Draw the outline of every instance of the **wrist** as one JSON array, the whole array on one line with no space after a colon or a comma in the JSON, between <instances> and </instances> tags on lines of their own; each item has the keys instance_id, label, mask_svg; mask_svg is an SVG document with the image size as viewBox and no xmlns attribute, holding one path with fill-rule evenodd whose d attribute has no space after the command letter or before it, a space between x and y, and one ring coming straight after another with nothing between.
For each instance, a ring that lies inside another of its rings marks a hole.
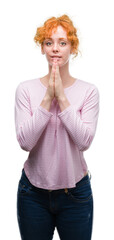
<instances>
[{"instance_id":1,"label":"wrist","mask_svg":"<svg viewBox=\"0 0 114 240\"><path fill-rule=\"evenodd\" d=\"M44 101L48 102L52 102L52 98L51 98L47 95L44 96Z\"/></svg>"},{"instance_id":2,"label":"wrist","mask_svg":"<svg viewBox=\"0 0 114 240\"><path fill-rule=\"evenodd\" d=\"M62 95L61 97L58 97L58 103L61 111L63 111L68 107L71 105L66 96Z\"/></svg>"},{"instance_id":3,"label":"wrist","mask_svg":"<svg viewBox=\"0 0 114 240\"><path fill-rule=\"evenodd\" d=\"M65 101L66 100L66 96L64 95L62 95L57 98L58 102Z\"/></svg>"}]
</instances>

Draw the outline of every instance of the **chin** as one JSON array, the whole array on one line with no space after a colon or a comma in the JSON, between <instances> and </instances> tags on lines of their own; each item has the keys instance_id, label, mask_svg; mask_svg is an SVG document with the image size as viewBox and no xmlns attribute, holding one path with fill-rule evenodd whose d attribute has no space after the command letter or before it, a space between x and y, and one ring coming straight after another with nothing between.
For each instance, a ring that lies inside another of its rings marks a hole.
<instances>
[{"instance_id":1,"label":"chin","mask_svg":"<svg viewBox=\"0 0 114 240\"><path fill-rule=\"evenodd\" d=\"M58 66L61 67L67 64L68 60L64 62L58 62ZM53 62L52 61L48 61L48 64L52 66Z\"/></svg>"}]
</instances>

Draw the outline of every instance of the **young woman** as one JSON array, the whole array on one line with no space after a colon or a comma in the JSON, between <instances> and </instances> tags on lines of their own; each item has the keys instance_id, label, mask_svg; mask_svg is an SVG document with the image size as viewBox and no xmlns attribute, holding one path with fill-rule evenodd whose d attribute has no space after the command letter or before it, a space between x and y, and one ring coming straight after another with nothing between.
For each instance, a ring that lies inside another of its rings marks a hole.
<instances>
[{"instance_id":1,"label":"young woman","mask_svg":"<svg viewBox=\"0 0 114 240\"><path fill-rule=\"evenodd\" d=\"M48 63L49 71L47 75L43 77L25 81L20 83L16 89L15 98L15 122L17 139L22 149L29 152L28 157L24 164L18 186L17 197L17 217L20 231L21 239L26 240L52 240L55 228L56 227L61 240L90 240L92 235L93 213L93 197L88 168L82 152L89 148L95 135L98 118L99 108L99 93L97 87L93 84L84 81L71 76L69 72L69 59L72 54L76 56L78 55L79 40L77 36L77 30L74 26L72 20L66 15L58 17L53 17L45 21L44 25L38 28L34 38L35 42L41 44L41 48L42 54L45 54Z\"/></svg>"}]
</instances>

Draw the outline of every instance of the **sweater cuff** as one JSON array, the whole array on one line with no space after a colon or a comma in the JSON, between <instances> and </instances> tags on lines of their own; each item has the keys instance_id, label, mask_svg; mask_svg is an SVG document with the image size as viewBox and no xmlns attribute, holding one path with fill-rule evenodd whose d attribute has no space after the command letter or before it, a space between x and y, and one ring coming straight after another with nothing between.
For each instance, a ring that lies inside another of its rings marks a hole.
<instances>
[{"instance_id":1,"label":"sweater cuff","mask_svg":"<svg viewBox=\"0 0 114 240\"><path fill-rule=\"evenodd\" d=\"M69 106L64 110L58 114L58 117L61 117L68 112L72 111L73 110L73 106L71 105Z\"/></svg>"},{"instance_id":2,"label":"sweater cuff","mask_svg":"<svg viewBox=\"0 0 114 240\"><path fill-rule=\"evenodd\" d=\"M53 116L53 113L52 113L45 109L41 106L38 106L38 110L39 109L44 113L46 113L44 114L50 117Z\"/></svg>"}]
</instances>

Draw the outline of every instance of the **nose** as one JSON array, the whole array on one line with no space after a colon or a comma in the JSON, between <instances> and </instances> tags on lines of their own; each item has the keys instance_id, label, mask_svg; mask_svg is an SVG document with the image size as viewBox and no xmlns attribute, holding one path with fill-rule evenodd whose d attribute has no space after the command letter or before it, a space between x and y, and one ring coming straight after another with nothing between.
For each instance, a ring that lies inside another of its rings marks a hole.
<instances>
[{"instance_id":1,"label":"nose","mask_svg":"<svg viewBox=\"0 0 114 240\"><path fill-rule=\"evenodd\" d=\"M57 43L54 43L53 46L53 52L58 52L59 48Z\"/></svg>"}]
</instances>

